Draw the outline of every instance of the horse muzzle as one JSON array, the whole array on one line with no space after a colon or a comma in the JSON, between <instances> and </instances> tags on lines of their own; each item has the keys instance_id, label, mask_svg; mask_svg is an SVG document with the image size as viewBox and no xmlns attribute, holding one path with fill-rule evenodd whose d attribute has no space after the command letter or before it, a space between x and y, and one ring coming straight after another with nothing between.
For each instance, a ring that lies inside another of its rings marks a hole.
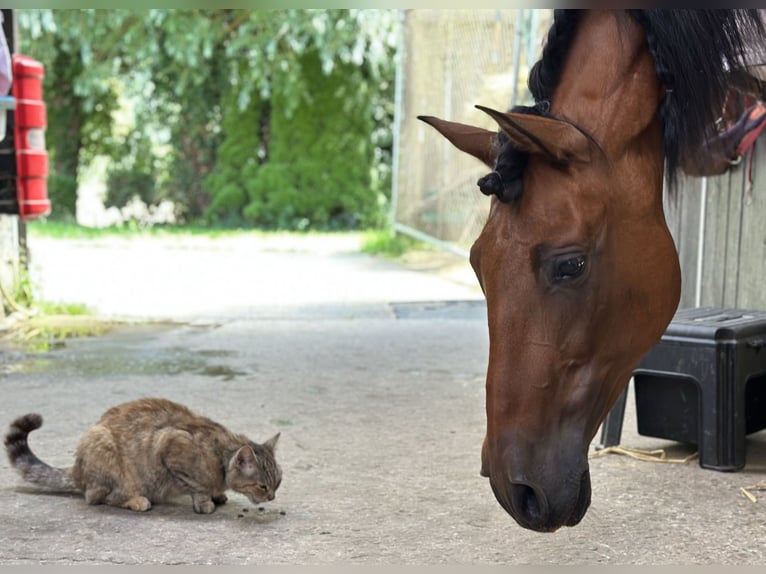
<instances>
[{"instance_id":1,"label":"horse muzzle","mask_svg":"<svg viewBox=\"0 0 766 574\"><path fill-rule=\"evenodd\" d=\"M525 480L503 480L497 481L490 478L491 487L498 501L520 526L537 532L553 532L563 526L574 526L582 520L590 504L591 496L590 474L587 470L582 473L579 481L570 487L565 487L564 491L558 490L555 493L533 482Z\"/></svg>"},{"instance_id":2,"label":"horse muzzle","mask_svg":"<svg viewBox=\"0 0 766 574\"><path fill-rule=\"evenodd\" d=\"M590 504L591 498L591 484L587 458L582 461L563 461L558 465L544 465L536 468L544 468L545 472L534 472L524 473L519 470L524 465L516 464L509 465L510 457L508 452L499 460L493 461L485 449L482 459L482 475L489 477L492 490L501 506L513 517L520 526L537 532L552 532L563 526L575 526L582 520ZM512 472L510 465L517 469Z\"/></svg>"}]
</instances>

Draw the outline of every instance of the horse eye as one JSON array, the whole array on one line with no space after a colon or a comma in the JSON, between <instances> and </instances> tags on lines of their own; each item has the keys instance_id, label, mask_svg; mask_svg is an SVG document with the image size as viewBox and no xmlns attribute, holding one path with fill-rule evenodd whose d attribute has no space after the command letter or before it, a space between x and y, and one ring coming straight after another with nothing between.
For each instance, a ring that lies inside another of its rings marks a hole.
<instances>
[{"instance_id":1,"label":"horse eye","mask_svg":"<svg viewBox=\"0 0 766 574\"><path fill-rule=\"evenodd\" d=\"M551 268L550 278L551 282L555 284L567 282L575 279L581 276L584 272L587 266L587 257L583 254L572 256L562 256L555 259Z\"/></svg>"}]
</instances>

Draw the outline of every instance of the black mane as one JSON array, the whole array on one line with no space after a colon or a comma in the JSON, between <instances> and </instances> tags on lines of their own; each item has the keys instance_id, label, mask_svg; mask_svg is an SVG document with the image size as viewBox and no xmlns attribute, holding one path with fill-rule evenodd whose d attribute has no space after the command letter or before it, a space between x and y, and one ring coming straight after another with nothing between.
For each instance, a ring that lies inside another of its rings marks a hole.
<instances>
[{"instance_id":1,"label":"black mane","mask_svg":"<svg viewBox=\"0 0 766 574\"><path fill-rule=\"evenodd\" d=\"M660 114L663 126L666 175L672 183L675 179L681 157L686 153L691 153L701 145L706 133L720 116L731 81L731 73L744 70L743 55L747 47L764 43L764 24L757 9L709 10L685 9L681 10L628 10L629 14L644 27L659 81L668 89L660 105Z\"/></svg>"},{"instance_id":2,"label":"black mane","mask_svg":"<svg viewBox=\"0 0 766 574\"><path fill-rule=\"evenodd\" d=\"M681 159L685 153L691 153L700 146L709 130L720 115L731 80L731 73L744 70L742 56L749 45L764 44L764 24L757 9L707 10L690 9L664 10L627 10L627 13L645 28L649 50L654 60L657 77L666 90L660 105L667 179L671 184L675 182ZM516 106L510 111L546 115L582 15L582 10L555 10L553 20L541 58L530 71L528 87L535 100L534 107ZM479 186L485 194L496 194L503 201L512 201L521 195L521 179L528 157L501 134L498 139L499 151L494 174L479 180Z\"/></svg>"},{"instance_id":3,"label":"black mane","mask_svg":"<svg viewBox=\"0 0 766 574\"><path fill-rule=\"evenodd\" d=\"M535 106L515 106L509 111L517 113L526 113L547 116L552 95L558 83L572 42L576 33L582 10L554 10L553 21L547 35L541 58L531 69L528 81L528 87L535 101ZM512 202L522 194L521 180L527 163L529 154L515 147L512 141L501 131L498 135L498 152L494 171L477 182L481 191L487 195L496 195L502 202Z\"/></svg>"}]
</instances>

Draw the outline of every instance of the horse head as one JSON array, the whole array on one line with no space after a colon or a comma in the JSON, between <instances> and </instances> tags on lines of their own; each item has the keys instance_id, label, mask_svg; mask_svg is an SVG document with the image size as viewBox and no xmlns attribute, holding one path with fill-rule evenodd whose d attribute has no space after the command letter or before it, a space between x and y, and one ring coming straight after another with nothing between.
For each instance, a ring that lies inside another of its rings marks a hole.
<instances>
[{"instance_id":1,"label":"horse head","mask_svg":"<svg viewBox=\"0 0 766 574\"><path fill-rule=\"evenodd\" d=\"M541 60L531 70L529 87L537 103L534 108L514 108L509 114L480 107L498 123L498 131L421 116L458 148L482 161L493 171L477 182L482 192L492 197L487 221L471 249L470 261L486 297L490 343L486 382L487 429L482 451L482 474L488 477L497 500L523 527L545 532L579 523L589 506L591 493L587 451L597 429L628 382L633 368L658 340L672 318L679 302L681 278L678 257L663 211L663 177L673 183L675 174L702 141L721 109L732 74L741 69L746 46L763 45L764 27L758 10L584 10L556 10Z\"/></svg>"},{"instance_id":2,"label":"horse head","mask_svg":"<svg viewBox=\"0 0 766 574\"><path fill-rule=\"evenodd\" d=\"M635 186L645 182L645 175L616 168L599 144L569 122L526 114L504 113L482 108L496 120L503 134L528 156L519 197L509 202L493 197L487 222L471 250L470 261L486 297L490 339L489 362L486 383L487 432L482 450L482 470L502 506L524 527L544 531L579 523L589 506L591 490L587 454L590 441L629 378L633 366L660 336L677 306L680 290L680 275L675 249L655 193L640 192L644 200L637 200ZM423 116L427 122L459 148L496 169L501 148L497 132ZM661 181L652 181L652 189L661 188ZM616 195L632 199L615 201ZM655 166L653 178L661 177Z\"/></svg>"}]
</instances>

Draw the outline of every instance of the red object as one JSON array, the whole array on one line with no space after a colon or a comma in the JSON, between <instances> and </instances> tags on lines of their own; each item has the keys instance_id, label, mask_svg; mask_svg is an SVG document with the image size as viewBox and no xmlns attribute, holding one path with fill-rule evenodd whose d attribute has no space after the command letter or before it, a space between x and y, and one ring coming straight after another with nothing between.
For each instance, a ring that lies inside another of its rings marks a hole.
<instances>
[{"instance_id":1,"label":"red object","mask_svg":"<svg viewBox=\"0 0 766 574\"><path fill-rule=\"evenodd\" d=\"M39 62L27 56L14 54L12 58L13 66L12 96L17 100L14 115L14 144L16 155L17 179L17 195L19 214L22 221L36 219L50 213L51 207L47 192L48 158L45 142L45 129L47 125L46 107L42 97L42 80L44 76L44 66Z\"/></svg>"}]
</instances>

